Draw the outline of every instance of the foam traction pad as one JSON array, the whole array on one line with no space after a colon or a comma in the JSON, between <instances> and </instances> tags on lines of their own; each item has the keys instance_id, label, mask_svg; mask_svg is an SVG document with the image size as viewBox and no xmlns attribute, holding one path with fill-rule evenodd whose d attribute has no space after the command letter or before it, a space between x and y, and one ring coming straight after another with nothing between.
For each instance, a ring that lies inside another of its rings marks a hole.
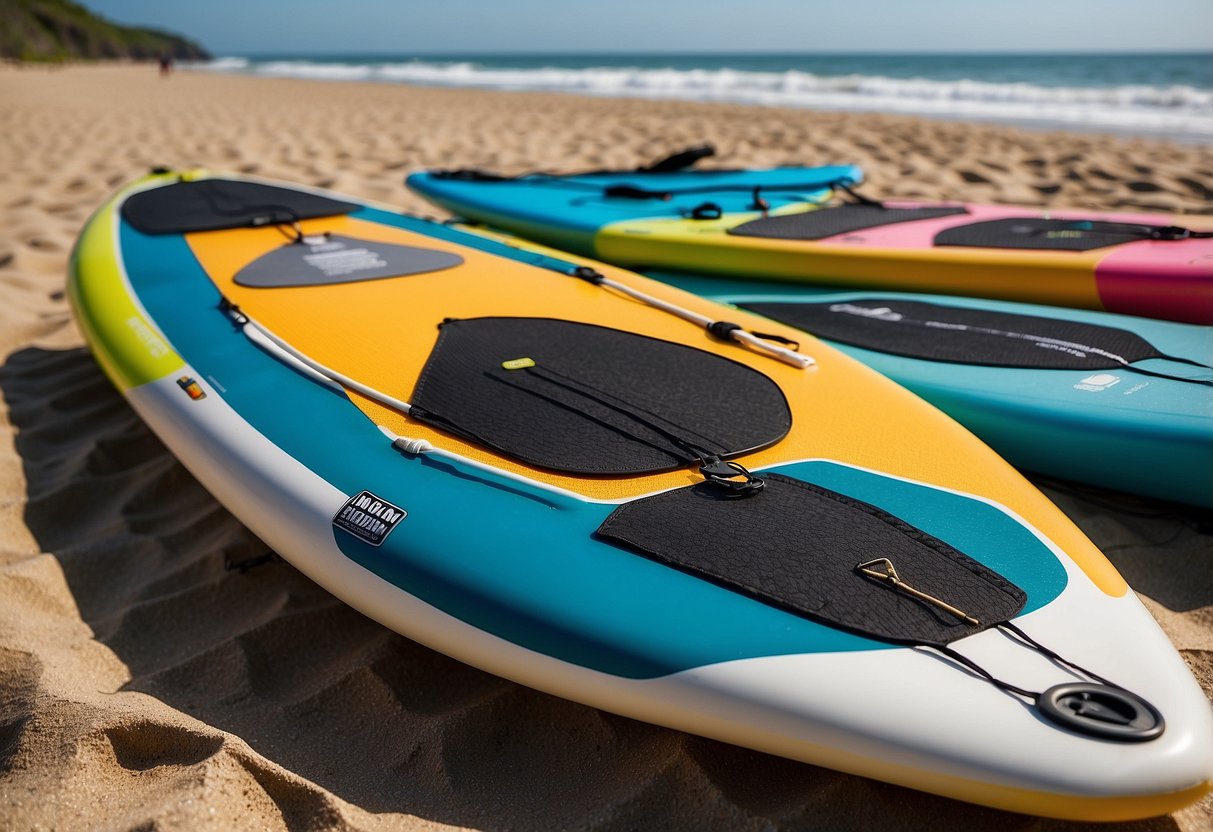
<instances>
[{"instance_id":1,"label":"foam traction pad","mask_svg":"<svg viewBox=\"0 0 1213 832\"><path fill-rule=\"evenodd\" d=\"M783 438L791 427L791 414L781 389L767 376L745 365L702 350L600 326L551 319L499 317L447 321L413 391L410 416L537 467L573 473L611 475L639 474L674 469L695 463L700 451L724 457L771 445Z\"/></svg>"},{"instance_id":2,"label":"foam traction pad","mask_svg":"<svg viewBox=\"0 0 1213 832\"><path fill-rule=\"evenodd\" d=\"M835 207L817 209L799 213L763 217L742 224L728 230L729 235L763 238L797 240L818 240L837 235L881 226L968 213L963 206L938 206L914 208L883 207L879 205L847 204Z\"/></svg>"},{"instance_id":3,"label":"foam traction pad","mask_svg":"<svg viewBox=\"0 0 1213 832\"><path fill-rule=\"evenodd\" d=\"M1147 239L1149 227L1110 222L1035 218L1011 218L967 224L943 230L934 237L934 245L941 246L1070 251L1085 251Z\"/></svg>"},{"instance_id":4,"label":"foam traction pad","mask_svg":"<svg viewBox=\"0 0 1213 832\"><path fill-rule=\"evenodd\" d=\"M1152 344L1131 331L1081 322L920 302L877 298L866 298L849 302L745 303L743 308L800 329L824 339L879 352L927 360L976 365L1041 369L1107 369L1163 355Z\"/></svg>"},{"instance_id":5,"label":"foam traction pad","mask_svg":"<svg viewBox=\"0 0 1213 832\"><path fill-rule=\"evenodd\" d=\"M884 641L941 646L1013 618L1026 604L1026 593L1002 576L936 538L871 505L815 485L777 474L762 474L767 486L751 497L728 499L709 483L662 493L621 505L598 529L599 536L625 545L659 561L761 601L820 622ZM906 584L936 597L978 619L976 625L857 572L856 566L877 558L888 558Z\"/></svg>"},{"instance_id":6,"label":"foam traction pad","mask_svg":"<svg viewBox=\"0 0 1213 832\"><path fill-rule=\"evenodd\" d=\"M197 181L180 182L131 195L122 205L122 214L125 220L137 230L146 234L186 233L274 224L349 213L361 206L298 190L236 180L202 179Z\"/></svg>"}]
</instances>

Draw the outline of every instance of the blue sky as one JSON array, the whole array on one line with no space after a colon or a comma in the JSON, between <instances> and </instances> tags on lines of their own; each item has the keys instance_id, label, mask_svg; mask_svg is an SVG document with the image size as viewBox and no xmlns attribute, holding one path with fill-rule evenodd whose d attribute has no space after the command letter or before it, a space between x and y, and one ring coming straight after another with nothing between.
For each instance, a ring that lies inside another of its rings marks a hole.
<instances>
[{"instance_id":1,"label":"blue sky","mask_svg":"<svg viewBox=\"0 0 1213 832\"><path fill-rule=\"evenodd\" d=\"M1135 0L733 0L613 0L598 4L575 0L203 0L181 3L162 0L84 0L86 6L118 22L164 28L195 38L216 54L315 52L358 53L765 51L806 52L949 52L1208 51L1213 48L1213 0L1167 0L1150 4Z\"/></svg>"}]
</instances>

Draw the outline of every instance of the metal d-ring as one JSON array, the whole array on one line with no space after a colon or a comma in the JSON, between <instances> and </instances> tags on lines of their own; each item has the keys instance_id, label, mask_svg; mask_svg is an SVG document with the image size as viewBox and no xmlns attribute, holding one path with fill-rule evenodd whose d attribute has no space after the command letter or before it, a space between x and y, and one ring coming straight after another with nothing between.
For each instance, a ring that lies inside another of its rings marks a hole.
<instances>
[{"instance_id":1,"label":"metal d-ring","mask_svg":"<svg viewBox=\"0 0 1213 832\"><path fill-rule=\"evenodd\" d=\"M936 607L952 615L973 626L980 626L980 620L958 608L938 598L913 587L900 578L892 562L887 558L879 558L856 565L855 571L867 577L874 579L894 590L902 592Z\"/></svg>"}]
</instances>

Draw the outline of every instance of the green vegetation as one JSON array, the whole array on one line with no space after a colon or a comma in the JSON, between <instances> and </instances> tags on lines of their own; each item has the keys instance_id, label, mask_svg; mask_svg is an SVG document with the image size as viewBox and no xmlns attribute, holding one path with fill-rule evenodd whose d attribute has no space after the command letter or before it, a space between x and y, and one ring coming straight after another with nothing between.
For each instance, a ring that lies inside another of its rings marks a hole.
<instances>
[{"instance_id":1,"label":"green vegetation","mask_svg":"<svg viewBox=\"0 0 1213 832\"><path fill-rule=\"evenodd\" d=\"M199 45L179 36L154 30L121 26L108 21L71 0L0 0L0 57L28 61L52 61L74 59L103 59L124 58L151 59L167 53L177 59L196 60L210 58L209 53Z\"/></svg>"}]
</instances>

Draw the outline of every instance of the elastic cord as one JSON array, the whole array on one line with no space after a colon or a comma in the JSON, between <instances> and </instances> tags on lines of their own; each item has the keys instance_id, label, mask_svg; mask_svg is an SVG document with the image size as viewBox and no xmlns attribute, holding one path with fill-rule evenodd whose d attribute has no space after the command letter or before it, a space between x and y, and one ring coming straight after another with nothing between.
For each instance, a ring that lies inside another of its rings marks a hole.
<instances>
[{"instance_id":1,"label":"elastic cord","mask_svg":"<svg viewBox=\"0 0 1213 832\"><path fill-rule=\"evenodd\" d=\"M1031 637L1016 625L1008 621L997 625L999 629L1010 632L1044 655L1096 681L1111 687L1120 687L1095 673L1063 657L1051 649L1043 645Z\"/></svg>"},{"instance_id":2,"label":"elastic cord","mask_svg":"<svg viewBox=\"0 0 1213 832\"><path fill-rule=\"evenodd\" d=\"M978 674L992 684L1005 691L1022 696L1031 700L1035 701L1039 694L1017 686L993 676L991 673L972 660L959 653L949 646L932 646L935 650L958 662Z\"/></svg>"}]
</instances>

